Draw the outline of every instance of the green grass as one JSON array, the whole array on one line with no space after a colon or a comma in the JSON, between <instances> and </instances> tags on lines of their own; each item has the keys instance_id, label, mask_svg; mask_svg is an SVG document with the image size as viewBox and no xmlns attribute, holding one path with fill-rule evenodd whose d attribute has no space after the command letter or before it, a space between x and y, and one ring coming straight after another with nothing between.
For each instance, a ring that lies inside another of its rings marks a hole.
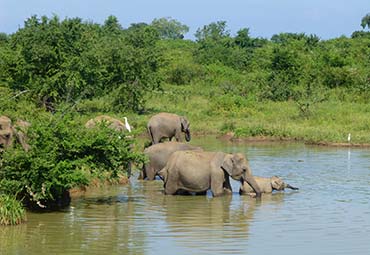
<instances>
[{"instance_id":1,"label":"green grass","mask_svg":"<svg viewBox=\"0 0 370 255\"><path fill-rule=\"evenodd\" d=\"M137 116L137 123L145 127L146 123L150 116L158 112L171 112L187 116L191 123L191 128L194 134L222 134L233 131L236 137L279 137L310 142L347 142L348 133L351 133L351 143L370 143L370 104L343 102L334 99L313 105L310 109L310 115L303 117L295 101L280 102L266 101L261 102L245 97L220 94L219 88L198 83L187 85L165 85L165 93L158 93L148 99L147 106L149 110L145 115Z\"/></svg>"},{"instance_id":2,"label":"green grass","mask_svg":"<svg viewBox=\"0 0 370 255\"><path fill-rule=\"evenodd\" d=\"M25 211L21 203L21 202L16 200L15 197L3 194L1 194L0 197L0 225L16 225L21 223L26 220L25 219Z\"/></svg>"}]
</instances>

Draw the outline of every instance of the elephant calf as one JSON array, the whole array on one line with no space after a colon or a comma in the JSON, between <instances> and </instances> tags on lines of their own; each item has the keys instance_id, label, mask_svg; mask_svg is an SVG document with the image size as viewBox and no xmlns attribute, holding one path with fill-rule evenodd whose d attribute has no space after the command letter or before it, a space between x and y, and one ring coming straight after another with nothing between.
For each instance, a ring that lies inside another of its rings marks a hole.
<instances>
[{"instance_id":1,"label":"elephant calf","mask_svg":"<svg viewBox=\"0 0 370 255\"><path fill-rule=\"evenodd\" d=\"M139 177L141 179L154 180L157 174L166 164L168 160L172 153L176 151L193 150L197 150L202 151L203 148L190 145L185 143L175 142L167 142L155 144L149 147L144 150L144 154L148 157L149 161L148 163L144 164L142 171Z\"/></svg>"},{"instance_id":2,"label":"elephant calf","mask_svg":"<svg viewBox=\"0 0 370 255\"><path fill-rule=\"evenodd\" d=\"M221 152L187 151L177 151L171 155L166 165L158 174L163 178L164 182L165 194L172 195L190 192L198 194L204 194L207 190L211 189L213 196L218 196L232 192L229 178L230 176L235 180L249 183L255 192L257 197L261 196L260 189L252 174L249 163L243 154L239 153L233 154L228 154Z\"/></svg>"},{"instance_id":3,"label":"elephant calf","mask_svg":"<svg viewBox=\"0 0 370 255\"><path fill-rule=\"evenodd\" d=\"M262 193L272 193L273 190L281 191L285 189L285 188L289 188L294 190L298 190L298 188L297 188L285 183L282 179L276 176L270 178L255 176L254 177L257 183L260 188ZM253 189L247 182L243 182L243 184L238 192L242 195L243 194L250 194L250 195L254 194L254 190Z\"/></svg>"}]
</instances>

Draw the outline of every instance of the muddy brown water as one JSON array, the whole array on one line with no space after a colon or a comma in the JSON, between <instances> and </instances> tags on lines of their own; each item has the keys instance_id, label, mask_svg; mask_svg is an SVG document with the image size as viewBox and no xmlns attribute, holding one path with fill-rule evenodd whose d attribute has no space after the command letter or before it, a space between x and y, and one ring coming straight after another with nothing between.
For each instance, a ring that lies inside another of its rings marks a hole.
<instances>
[{"instance_id":1,"label":"muddy brown water","mask_svg":"<svg viewBox=\"0 0 370 255\"><path fill-rule=\"evenodd\" d=\"M236 144L220 141L212 137L194 138L193 144L200 145L209 150L221 150L227 152L243 152L248 156L254 174L264 176L279 175L292 185L300 187L300 191L287 191L263 196L260 202L238 194L239 183L232 181L234 195L215 198L209 196L164 196L161 180L150 182L133 180L127 186L108 186L91 190L81 197L73 199L70 207L61 212L47 213L27 213L28 223L13 227L0 227L0 254L249 254L370 254L370 149L316 147L293 143L284 143Z\"/></svg>"}]
</instances>

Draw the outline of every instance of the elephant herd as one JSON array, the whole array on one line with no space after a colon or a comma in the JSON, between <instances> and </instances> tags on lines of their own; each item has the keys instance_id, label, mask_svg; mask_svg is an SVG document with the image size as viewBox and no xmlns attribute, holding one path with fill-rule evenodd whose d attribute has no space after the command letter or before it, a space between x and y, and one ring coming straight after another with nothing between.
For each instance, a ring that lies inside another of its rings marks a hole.
<instances>
[{"instance_id":1,"label":"elephant herd","mask_svg":"<svg viewBox=\"0 0 370 255\"><path fill-rule=\"evenodd\" d=\"M205 151L200 147L181 142L183 133L187 142L191 141L190 124L186 117L170 113L158 113L149 119L147 127L148 133L151 140L151 145L143 150L148 159L147 163L143 165L139 178L145 180L154 180L157 175L163 180L165 194L173 195L178 194L206 194L207 190L211 190L213 196L219 196L225 194L232 193L232 189L230 183L230 177L241 183L239 194L260 197L262 193L271 193L274 189L279 191L289 188L294 190L299 189L284 183L282 179L276 176L268 178L253 176L247 158L241 153L230 154L222 152L215 152ZM25 121L18 121L13 124L11 120L5 116L0 116L0 151L8 147L13 143L15 139L21 144L24 150L28 151L29 147L25 133L30 124ZM104 121L108 123L110 128L120 132L131 132L131 127L128 122L126 117L124 117L125 123L106 115L102 115L88 121L84 126L90 128L95 127L97 123ZM173 137L177 141L171 141ZM164 139L170 140L164 142Z\"/></svg>"},{"instance_id":2,"label":"elephant herd","mask_svg":"<svg viewBox=\"0 0 370 255\"><path fill-rule=\"evenodd\" d=\"M268 178L253 176L249 163L245 156L240 153L230 154L222 152L213 152L205 151L200 147L181 142L181 133L184 132L186 141L189 142L191 138L190 131L190 122L184 117L169 113L160 113L151 117L148 123L147 128L151 141L151 145L143 151L148 158L148 162L143 167L139 179L154 180L157 175L163 180L165 194L173 195L178 194L206 194L207 190L211 190L213 196L218 196L232 192L230 181L230 177L241 183L239 194L245 194L257 197L261 197L261 193L270 193L274 190L282 190L289 188L294 190L299 189L284 183L279 177L275 176ZM167 137L170 141L166 142L161 142ZM174 136L177 142L171 141Z\"/></svg>"}]
</instances>

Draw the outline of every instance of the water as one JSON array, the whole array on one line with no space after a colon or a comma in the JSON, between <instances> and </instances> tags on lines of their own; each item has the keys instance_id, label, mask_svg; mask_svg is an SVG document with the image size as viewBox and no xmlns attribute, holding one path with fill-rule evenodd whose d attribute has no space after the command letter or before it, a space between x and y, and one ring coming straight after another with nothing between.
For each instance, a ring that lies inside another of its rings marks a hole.
<instances>
[{"instance_id":1,"label":"water","mask_svg":"<svg viewBox=\"0 0 370 255\"><path fill-rule=\"evenodd\" d=\"M164 196L161 181L147 182L132 179L130 185L105 187L92 190L82 197L72 200L71 206L62 212L37 214L27 213L28 223L14 227L0 227L0 254L206 254L368 254L370 250L370 155L368 149L333 148L309 146L291 143L279 144L235 144L223 142L209 138L195 138L193 144L200 145L209 150L221 150L227 152L244 152L248 157L254 174L262 176L278 175L291 185L299 187L299 191L290 190L263 196L261 202L238 194L239 183L232 181L234 195L214 198L207 196Z\"/></svg>"}]
</instances>

